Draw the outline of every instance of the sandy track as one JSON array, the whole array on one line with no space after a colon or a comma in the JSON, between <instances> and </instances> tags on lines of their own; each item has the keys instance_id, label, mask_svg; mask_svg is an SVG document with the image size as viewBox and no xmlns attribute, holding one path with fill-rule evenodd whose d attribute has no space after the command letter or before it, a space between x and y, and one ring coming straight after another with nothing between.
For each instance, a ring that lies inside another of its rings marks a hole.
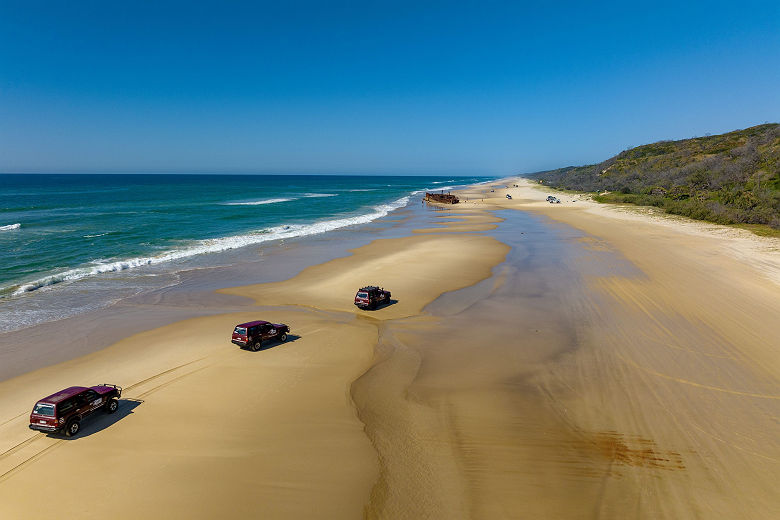
<instances>
[{"instance_id":1,"label":"sandy track","mask_svg":"<svg viewBox=\"0 0 780 520\"><path fill-rule=\"evenodd\" d=\"M3 452L0 458L0 517L15 518L44 515L52 503L38 499L43 495L54 501L62 510L83 512L81 516L123 518L153 517L184 518L219 516L228 506L233 514L264 514L270 517L358 515L375 474L374 453L363 433L348 395L348 384L370 364L375 333L373 328L351 319L345 322L337 317L297 312L291 341L253 354L225 344L225 333L236 321L250 316L221 316L184 322L125 340L106 350L74 363L67 371L69 380L93 380L95 372L126 384L119 414L87 420L82 434L74 439L53 438L26 430L26 415L3 424ZM13 400L28 391L24 375L3 388L3 396ZM74 492L86 485L100 500L85 504L83 495ZM344 337L329 334L334 321L338 321ZM191 352L160 353L179 349L178 344L190 346ZM282 317L278 311L263 314L277 320ZM306 502L293 498L301 493L307 497Z\"/></svg>"}]
</instances>

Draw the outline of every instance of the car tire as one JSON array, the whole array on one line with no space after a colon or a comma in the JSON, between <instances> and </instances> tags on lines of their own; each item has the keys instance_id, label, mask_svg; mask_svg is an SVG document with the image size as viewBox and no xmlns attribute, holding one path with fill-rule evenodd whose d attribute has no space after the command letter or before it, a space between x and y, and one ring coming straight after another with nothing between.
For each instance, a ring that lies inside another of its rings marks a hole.
<instances>
[{"instance_id":1,"label":"car tire","mask_svg":"<svg viewBox=\"0 0 780 520\"><path fill-rule=\"evenodd\" d=\"M110 398L105 405L105 408L106 412L110 414L115 413L118 409L118 399L114 398Z\"/></svg>"},{"instance_id":2,"label":"car tire","mask_svg":"<svg viewBox=\"0 0 780 520\"><path fill-rule=\"evenodd\" d=\"M74 419L67 423L65 430L65 435L68 437L72 437L76 435L80 430L80 420Z\"/></svg>"},{"instance_id":3,"label":"car tire","mask_svg":"<svg viewBox=\"0 0 780 520\"><path fill-rule=\"evenodd\" d=\"M285 342L287 339L287 335L286 333L282 333L279 337L280 342Z\"/></svg>"},{"instance_id":4,"label":"car tire","mask_svg":"<svg viewBox=\"0 0 780 520\"><path fill-rule=\"evenodd\" d=\"M256 352L260 350L261 346L261 340L258 340L251 344L250 349L251 351Z\"/></svg>"}]
</instances>

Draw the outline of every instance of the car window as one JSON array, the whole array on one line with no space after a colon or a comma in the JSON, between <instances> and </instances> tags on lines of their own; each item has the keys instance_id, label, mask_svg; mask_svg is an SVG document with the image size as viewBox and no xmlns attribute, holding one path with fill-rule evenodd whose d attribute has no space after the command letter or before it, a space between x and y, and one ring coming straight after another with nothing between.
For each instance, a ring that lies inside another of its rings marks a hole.
<instances>
[{"instance_id":1,"label":"car window","mask_svg":"<svg viewBox=\"0 0 780 520\"><path fill-rule=\"evenodd\" d=\"M234 332L238 334L243 335L247 333L247 329L243 327L236 327L234 331Z\"/></svg>"},{"instance_id":2,"label":"car window","mask_svg":"<svg viewBox=\"0 0 780 520\"><path fill-rule=\"evenodd\" d=\"M97 398L97 394L96 392L92 390L88 390L79 395L81 399L86 402L90 402Z\"/></svg>"},{"instance_id":3,"label":"car window","mask_svg":"<svg viewBox=\"0 0 780 520\"><path fill-rule=\"evenodd\" d=\"M359 292L358 295L358 297L363 298L368 298L368 293L364 292Z\"/></svg>"},{"instance_id":4,"label":"car window","mask_svg":"<svg viewBox=\"0 0 780 520\"><path fill-rule=\"evenodd\" d=\"M71 412L75 407L75 402L72 398L68 400L64 401L57 406L57 411L59 416L62 416L66 414Z\"/></svg>"},{"instance_id":5,"label":"car window","mask_svg":"<svg viewBox=\"0 0 780 520\"><path fill-rule=\"evenodd\" d=\"M55 407L53 404L43 403L36 403L36 404L32 413L47 416L54 416Z\"/></svg>"}]
</instances>

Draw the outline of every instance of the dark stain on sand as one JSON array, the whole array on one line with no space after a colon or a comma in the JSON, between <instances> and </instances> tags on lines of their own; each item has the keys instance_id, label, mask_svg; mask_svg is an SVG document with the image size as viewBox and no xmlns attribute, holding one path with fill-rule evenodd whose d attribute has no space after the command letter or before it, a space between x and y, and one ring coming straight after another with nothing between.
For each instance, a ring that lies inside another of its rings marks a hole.
<instances>
[{"instance_id":1,"label":"dark stain on sand","mask_svg":"<svg viewBox=\"0 0 780 520\"><path fill-rule=\"evenodd\" d=\"M588 434L581 440L577 441L577 448L593 453L611 462L627 466L667 470L686 470L681 453L673 451L660 449L653 440L637 436L631 436L612 431L605 431Z\"/></svg>"}]
</instances>

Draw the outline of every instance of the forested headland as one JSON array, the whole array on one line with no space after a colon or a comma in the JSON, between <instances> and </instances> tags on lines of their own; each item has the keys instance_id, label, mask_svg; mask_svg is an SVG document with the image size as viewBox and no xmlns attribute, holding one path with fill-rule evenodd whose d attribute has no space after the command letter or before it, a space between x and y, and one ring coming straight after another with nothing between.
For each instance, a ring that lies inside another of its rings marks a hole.
<instances>
[{"instance_id":1,"label":"forested headland","mask_svg":"<svg viewBox=\"0 0 780 520\"><path fill-rule=\"evenodd\" d=\"M780 124L773 123L756 126L719 135L711 135L675 141L661 141L628 149L598 164L568 167L526 175L545 185L560 189L594 192L594 200L601 202L626 203L659 207L670 213L723 224L761 224L780 230Z\"/></svg>"}]
</instances>

